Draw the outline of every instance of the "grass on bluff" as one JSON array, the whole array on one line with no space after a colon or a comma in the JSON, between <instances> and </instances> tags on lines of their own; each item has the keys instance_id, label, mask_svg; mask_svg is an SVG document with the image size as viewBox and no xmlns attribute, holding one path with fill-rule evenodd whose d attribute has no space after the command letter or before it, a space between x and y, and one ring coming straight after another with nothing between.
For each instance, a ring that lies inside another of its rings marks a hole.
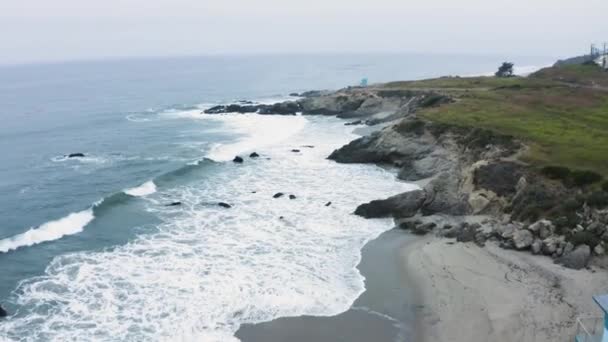
<instances>
[{"instance_id":1,"label":"grass on bluff","mask_svg":"<svg viewBox=\"0 0 608 342\"><path fill-rule=\"evenodd\" d=\"M567 167L574 170L591 170L608 177L608 89L596 86L604 79L608 86L608 74L597 67L589 66L569 66L565 67L544 69L526 78L505 78L485 77L463 78L453 77L419 81L390 83L384 86L392 88L430 88L449 93L457 99L455 103L422 110L419 115L433 121L464 126L479 127L515 136L526 142L530 148L523 159L539 166L555 165Z\"/></svg>"}]
</instances>

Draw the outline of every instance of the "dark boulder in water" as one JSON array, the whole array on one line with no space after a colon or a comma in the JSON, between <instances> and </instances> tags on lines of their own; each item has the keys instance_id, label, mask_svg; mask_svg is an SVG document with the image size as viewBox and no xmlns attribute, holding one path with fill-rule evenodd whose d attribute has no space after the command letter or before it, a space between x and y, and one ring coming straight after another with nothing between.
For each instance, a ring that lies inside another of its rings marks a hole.
<instances>
[{"instance_id":1,"label":"dark boulder in water","mask_svg":"<svg viewBox=\"0 0 608 342\"><path fill-rule=\"evenodd\" d=\"M285 194L278 192L280 193L277 193L272 197L276 199L277 198L283 197L284 195Z\"/></svg>"},{"instance_id":2,"label":"dark boulder in water","mask_svg":"<svg viewBox=\"0 0 608 342\"><path fill-rule=\"evenodd\" d=\"M259 154L255 152L254 152L250 154L250 158L258 158L259 156Z\"/></svg>"},{"instance_id":3,"label":"dark boulder in water","mask_svg":"<svg viewBox=\"0 0 608 342\"><path fill-rule=\"evenodd\" d=\"M182 202L178 201L165 205L168 206L181 206L182 204Z\"/></svg>"},{"instance_id":4,"label":"dark boulder in water","mask_svg":"<svg viewBox=\"0 0 608 342\"><path fill-rule=\"evenodd\" d=\"M289 194L289 199L293 200L297 198L295 195L291 194L290 196Z\"/></svg>"},{"instance_id":5,"label":"dark boulder in water","mask_svg":"<svg viewBox=\"0 0 608 342\"><path fill-rule=\"evenodd\" d=\"M219 202L218 205L218 206L228 209L233 207L229 204L223 202Z\"/></svg>"},{"instance_id":6,"label":"dark boulder in water","mask_svg":"<svg viewBox=\"0 0 608 342\"><path fill-rule=\"evenodd\" d=\"M291 101L282 102L270 105L260 105L258 113L263 114L269 115L267 114L288 115L295 115L296 113L301 111L301 107L299 103Z\"/></svg>"},{"instance_id":7,"label":"dark boulder in water","mask_svg":"<svg viewBox=\"0 0 608 342\"><path fill-rule=\"evenodd\" d=\"M68 155L68 158L81 158L86 156L82 153L73 153Z\"/></svg>"},{"instance_id":8,"label":"dark boulder in water","mask_svg":"<svg viewBox=\"0 0 608 342\"><path fill-rule=\"evenodd\" d=\"M332 204L332 202L328 202L324 205L327 207L331 206Z\"/></svg>"},{"instance_id":9,"label":"dark boulder in water","mask_svg":"<svg viewBox=\"0 0 608 342\"><path fill-rule=\"evenodd\" d=\"M0 305L0 317L7 317L8 315L7 311L5 311Z\"/></svg>"},{"instance_id":10,"label":"dark boulder in water","mask_svg":"<svg viewBox=\"0 0 608 342\"><path fill-rule=\"evenodd\" d=\"M299 153L301 151L298 149L292 149L291 151L295 153Z\"/></svg>"},{"instance_id":11,"label":"dark boulder in water","mask_svg":"<svg viewBox=\"0 0 608 342\"><path fill-rule=\"evenodd\" d=\"M356 120L358 121L349 122L345 123L346 126L357 125L361 125L363 122L360 120Z\"/></svg>"},{"instance_id":12,"label":"dark boulder in water","mask_svg":"<svg viewBox=\"0 0 608 342\"><path fill-rule=\"evenodd\" d=\"M225 113L226 111L226 106L220 105L218 105L205 110L204 111L205 114L216 114Z\"/></svg>"},{"instance_id":13,"label":"dark boulder in water","mask_svg":"<svg viewBox=\"0 0 608 342\"><path fill-rule=\"evenodd\" d=\"M293 92L295 93L290 93L289 96L294 97L299 97L300 96L299 93Z\"/></svg>"},{"instance_id":14,"label":"dark boulder in water","mask_svg":"<svg viewBox=\"0 0 608 342\"><path fill-rule=\"evenodd\" d=\"M234 163L243 163L244 161L242 157L238 156L236 156L233 160Z\"/></svg>"}]
</instances>

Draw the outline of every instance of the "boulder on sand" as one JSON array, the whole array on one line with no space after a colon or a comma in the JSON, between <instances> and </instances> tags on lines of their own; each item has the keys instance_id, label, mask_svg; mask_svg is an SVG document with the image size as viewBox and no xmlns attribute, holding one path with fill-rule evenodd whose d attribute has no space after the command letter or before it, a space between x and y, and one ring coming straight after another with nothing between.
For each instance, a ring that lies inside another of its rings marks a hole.
<instances>
[{"instance_id":1,"label":"boulder on sand","mask_svg":"<svg viewBox=\"0 0 608 342\"><path fill-rule=\"evenodd\" d=\"M534 238L533 233L526 229L521 229L516 231L515 231L512 238L515 248L519 250L523 250L529 248L533 243L535 239Z\"/></svg>"},{"instance_id":2,"label":"boulder on sand","mask_svg":"<svg viewBox=\"0 0 608 342\"><path fill-rule=\"evenodd\" d=\"M432 231L436 226L436 224L432 222L428 222L430 223L427 223L415 225L411 228L411 232L416 235L425 235Z\"/></svg>"},{"instance_id":3,"label":"boulder on sand","mask_svg":"<svg viewBox=\"0 0 608 342\"><path fill-rule=\"evenodd\" d=\"M566 267L578 270L583 268L587 266L591 255L591 248L587 245L579 245L571 252L564 255L558 259L559 263Z\"/></svg>"},{"instance_id":4,"label":"boulder on sand","mask_svg":"<svg viewBox=\"0 0 608 342\"><path fill-rule=\"evenodd\" d=\"M242 157L238 156L236 156L233 160L234 163L243 163L244 161Z\"/></svg>"}]
</instances>

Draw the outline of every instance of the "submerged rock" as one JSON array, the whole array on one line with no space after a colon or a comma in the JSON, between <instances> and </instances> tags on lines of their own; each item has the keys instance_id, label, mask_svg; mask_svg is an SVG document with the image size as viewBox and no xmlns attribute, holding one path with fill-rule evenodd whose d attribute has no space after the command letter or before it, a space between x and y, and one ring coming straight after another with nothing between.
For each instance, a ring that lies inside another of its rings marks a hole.
<instances>
[{"instance_id":1,"label":"submerged rock","mask_svg":"<svg viewBox=\"0 0 608 342\"><path fill-rule=\"evenodd\" d=\"M238 156L236 156L233 160L234 163L243 163L244 161L242 157Z\"/></svg>"},{"instance_id":2,"label":"submerged rock","mask_svg":"<svg viewBox=\"0 0 608 342\"><path fill-rule=\"evenodd\" d=\"M81 153L73 153L68 155L68 158L80 158L85 157L85 154Z\"/></svg>"},{"instance_id":3,"label":"submerged rock","mask_svg":"<svg viewBox=\"0 0 608 342\"><path fill-rule=\"evenodd\" d=\"M362 120L358 120L354 121L345 123L345 126L358 125L359 125L363 124Z\"/></svg>"},{"instance_id":4,"label":"submerged rock","mask_svg":"<svg viewBox=\"0 0 608 342\"><path fill-rule=\"evenodd\" d=\"M218 206L229 209L230 208L231 208L233 207L229 204L223 202L219 202L218 205Z\"/></svg>"},{"instance_id":5,"label":"submerged rock","mask_svg":"<svg viewBox=\"0 0 608 342\"><path fill-rule=\"evenodd\" d=\"M279 198L284 196L284 194L279 192L280 193L276 193L274 196L273 194L273 198Z\"/></svg>"},{"instance_id":6,"label":"submerged rock","mask_svg":"<svg viewBox=\"0 0 608 342\"><path fill-rule=\"evenodd\" d=\"M182 202L178 201L174 202L173 202L166 205L167 206L181 206L182 204Z\"/></svg>"}]
</instances>

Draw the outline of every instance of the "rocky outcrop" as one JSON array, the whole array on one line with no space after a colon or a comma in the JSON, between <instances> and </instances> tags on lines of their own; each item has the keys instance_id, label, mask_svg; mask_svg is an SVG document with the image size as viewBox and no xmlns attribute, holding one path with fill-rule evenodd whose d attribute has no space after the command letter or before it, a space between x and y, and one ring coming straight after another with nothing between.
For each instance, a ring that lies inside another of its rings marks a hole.
<instances>
[{"instance_id":1,"label":"rocky outcrop","mask_svg":"<svg viewBox=\"0 0 608 342\"><path fill-rule=\"evenodd\" d=\"M267 115L294 115L302 110L301 105L297 102L291 101L282 102L268 105L264 104L249 104L243 105L239 104L221 105L212 107L203 111L204 114L242 113L240 114L249 113L255 113Z\"/></svg>"},{"instance_id":2,"label":"rocky outcrop","mask_svg":"<svg viewBox=\"0 0 608 342\"><path fill-rule=\"evenodd\" d=\"M426 193L422 190L416 190L391 197L384 200L377 200L361 205L355 210L355 214L367 218L375 218L388 217L390 216L398 218L412 217L416 214L423 204L426 198Z\"/></svg>"}]
</instances>

